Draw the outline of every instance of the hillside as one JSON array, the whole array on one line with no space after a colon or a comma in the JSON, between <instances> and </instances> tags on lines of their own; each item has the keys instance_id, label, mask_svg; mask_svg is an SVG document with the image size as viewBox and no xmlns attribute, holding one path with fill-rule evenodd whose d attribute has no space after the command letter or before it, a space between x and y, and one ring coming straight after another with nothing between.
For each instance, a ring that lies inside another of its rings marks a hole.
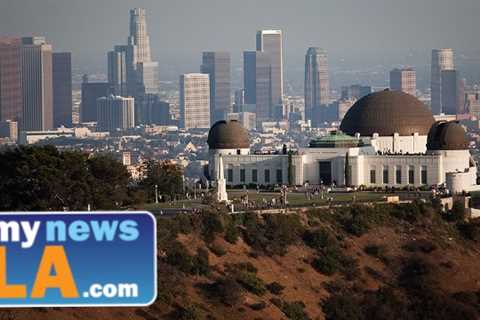
<instances>
[{"instance_id":1,"label":"hillside","mask_svg":"<svg viewBox=\"0 0 480 320\"><path fill-rule=\"evenodd\" d=\"M303 210L291 215L276 214L260 216L252 213L231 216L215 210L195 215L180 215L173 219L158 219L159 261L159 284L157 301L150 308L49 308L29 310L0 310L0 319L264 319L476 319L480 319L480 274L477 269L480 262L480 224L473 222L464 222L462 209L455 206L453 212L442 215L436 204L419 203L397 205L354 206L347 208Z\"/></svg>"}]
</instances>

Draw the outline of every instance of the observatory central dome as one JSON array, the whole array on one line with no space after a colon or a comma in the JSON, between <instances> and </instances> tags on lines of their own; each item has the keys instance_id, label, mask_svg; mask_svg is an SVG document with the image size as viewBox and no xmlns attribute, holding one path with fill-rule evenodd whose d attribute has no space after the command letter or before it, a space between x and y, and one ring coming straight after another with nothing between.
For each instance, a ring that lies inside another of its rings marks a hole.
<instances>
[{"instance_id":1,"label":"observatory central dome","mask_svg":"<svg viewBox=\"0 0 480 320\"><path fill-rule=\"evenodd\" d=\"M434 122L433 114L425 104L413 96L400 91L396 91L384 90L384 91L373 93L366 96L357 101L349 110L346 114L340 126L340 130L350 135L354 135L359 132L361 136L372 136L375 132L382 136L392 136L395 132L402 136L408 136L417 133L420 135L427 135Z\"/></svg>"}]
</instances>

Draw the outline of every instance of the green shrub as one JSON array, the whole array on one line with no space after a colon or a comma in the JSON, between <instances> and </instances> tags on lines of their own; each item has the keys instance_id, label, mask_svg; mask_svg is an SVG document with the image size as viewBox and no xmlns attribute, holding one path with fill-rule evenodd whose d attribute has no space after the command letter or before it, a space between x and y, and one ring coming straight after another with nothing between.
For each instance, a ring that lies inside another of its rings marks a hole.
<instances>
[{"instance_id":1,"label":"green shrub","mask_svg":"<svg viewBox=\"0 0 480 320\"><path fill-rule=\"evenodd\" d=\"M181 320L197 320L202 319L201 313L199 309L194 305L188 305L184 307L179 307L179 308L176 313L175 318Z\"/></svg>"},{"instance_id":2,"label":"green shrub","mask_svg":"<svg viewBox=\"0 0 480 320\"><path fill-rule=\"evenodd\" d=\"M241 262L243 263L231 264L227 264L225 265L225 269L230 273L234 273L238 271L243 271L252 273L256 274L258 271L258 270L251 262Z\"/></svg>"},{"instance_id":3,"label":"green shrub","mask_svg":"<svg viewBox=\"0 0 480 320\"><path fill-rule=\"evenodd\" d=\"M216 256L220 257L225 255L226 254L226 250L220 245L219 244L211 243L208 247L210 251L216 255Z\"/></svg>"},{"instance_id":4,"label":"green shrub","mask_svg":"<svg viewBox=\"0 0 480 320\"><path fill-rule=\"evenodd\" d=\"M220 214L215 212L206 212L201 215L202 225L202 234L206 242L211 242L215 239L215 234L222 233L224 230L223 223Z\"/></svg>"},{"instance_id":5,"label":"green shrub","mask_svg":"<svg viewBox=\"0 0 480 320\"><path fill-rule=\"evenodd\" d=\"M189 254L186 248L178 241L174 241L166 250L166 262L171 265L177 267L181 271L185 273L190 273L192 269L192 262L193 258Z\"/></svg>"},{"instance_id":6,"label":"green shrub","mask_svg":"<svg viewBox=\"0 0 480 320\"><path fill-rule=\"evenodd\" d=\"M193 225L191 220L191 216L183 213L176 215L174 219L172 219L172 223L171 227L175 230L175 233L190 234L193 230Z\"/></svg>"},{"instance_id":7,"label":"green shrub","mask_svg":"<svg viewBox=\"0 0 480 320\"><path fill-rule=\"evenodd\" d=\"M402 204L398 204L393 207L391 211L391 214L398 219L408 221L406 222L414 223L418 221L422 217L431 217L432 213L433 213L432 209L432 205L425 204L419 201L415 201L411 203Z\"/></svg>"},{"instance_id":8,"label":"green shrub","mask_svg":"<svg viewBox=\"0 0 480 320\"><path fill-rule=\"evenodd\" d=\"M292 302L290 303L284 302L282 306L282 311L286 316L288 319L295 320L305 320L310 319L305 311L304 312L305 305L304 303L300 301L295 301L297 302Z\"/></svg>"},{"instance_id":9,"label":"green shrub","mask_svg":"<svg viewBox=\"0 0 480 320\"><path fill-rule=\"evenodd\" d=\"M280 284L281 283L276 282L272 282L266 286L269 291L273 294L276 295L280 295L285 288L285 287Z\"/></svg>"},{"instance_id":10,"label":"green shrub","mask_svg":"<svg viewBox=\"0 0 480 320\"><path fill-rule=\"evenodd\" d=\"M226 226L225 235L224 237L226 241L232 244L235 244L237 241L239 236L239 232L236 225L234 221L230 221Z\"/></svg>"},{"instance_id":11,"label":"green shrub","mask_svg":"<svg viewBox=\"0 0 480 320\"><path fill-rule=\"evenodd\" d=\"M463 222L458 222L456 226L460 233L465 239L475 241L479 241L480 239L480 223L476 222L467 222L461 221Z\"/></svg>"},{"instance_id":12,"label":"green shrub","mask_svg":"<svg viewBox=\"0 0 480 320\"><path fill-rule=\"evenodd\" d=\"M384 262L388 262L387 254L387 250L385 246L383 245L369 244L364 247L364 252L369 255L379 259Z\"/></svg>"},{"instance_id":13,"label":"green shrub","mask_svg":"<svg viewBox=\"0 0 480 320\"><path fill-rule=\"evenodd\" d=\"M317 271L328 276L332 275L337 272L342 272L348 278L353 278L358 272L358 266L356 260L350 257L346 256L338 246L331 246L326 248L325 248L319 252L319 256L312 261L312 267Z\"/></svg>"},{"instance_id":14,"label":"green shrub","mask_svg":"<svg viewBox=\"0 0 480 320\"><path fill-rule=\"evenodd\" d=\"M227 264L225 267L225 271L231 276L239 283L248 291L260 296L264 294L267 290L265 284L261 279L256 276L257 270L250 262L245 263L233 264Z\"/></svg>"},{"instance_id":15,"label":"green shrub","mask_svg":"<svg viewBox=\"0 0 480 320\"><path fill-rule=\"evenodd\" d=\"M193 257L192 262L190 273L196 275L208 275L210 272L209 260L208 251L202 248L197 249L197 254Z\"/></svg>"},{"instance_id":16,"label":"green shrub","mask_svg":"<svg viewBox=\"0 0 480 320\"><path fill-rule=\"evenodd\" d=\"M323 229L316 229L318 230L310 231L310 230L305 232L303 238L305 244L314 249L321 249L325 247L329 246L335 243L335 239L331 236L329 232Z\"/></svg>"},{"instance_id":17,"label":"green shrub","mask_svg":"<svg viewBox=\"0 0 480 320\"><path fill-rule=\"evenodd\" d=\"M345 231L351 234L356 236L360 236L366 233L370 229L369 218L369 208L363 205L355 205L350 208L350 212L344 215L342 221Z\"/></svg>"},{"instance_id":18,"label":"green shrub","mask_svg":"<svg viewBox=\"0 0 480 320\"><path fill-rule=\"evenodd\" d=\"M339 292L332 294L327 300L323 302L322 309L325 315L325 320L360 320L364 319L362 309L361 303L357 297L350 291L343 290Z\"/></svg>"},{"instance_id":19,"label":"green shrub","mask_svg":"<svg viewBox=\"0 0 480 320\"><path fill-rule=\"evenodd\" d=\"M281 309L283 305L283 301L280 299L275 297L270 299L270 302L278 308Z\"/></svg>"},{"instance_id":20,"label":"green shrub","mask_svg":"<svg viewBox=\"0 0 480 320\"><path fill-rule=\"evenodd\" d=\"M263 310L267 306L265 302L263 301L250 305L250 307L251 309L257 311Z\"/></svg>"},{"instance_id":21,"label":"green shrub","mask_svg":"<svg viewBox=\"0 0 480 320\"><path fill-rule=\"evenodd\" d=\"M327 256L323 256L315 258L312 263L313 268L317 271L328 276L332 275L340 269L340 261L336 258L330 255L325 255Z\"/></svg>"},{"instance_id":22,"label":"green shrub","mask_svg":"<svg viewBox=\"0 0 480 320\"><path fill-rule=\"evenodd\" d=\"M464 203L463 203L460 201L455 201L453 204L449 217L451 221L461 221L465 220L467 212L466 211Z\"/></svg>"},{"instance_id":23,"label":"green shrub","mask_svg":"<svg viewBox=\"0 0 480 320\"><path fill-rule=\"evenodd\" d=\"M217 280L211 287L209 291L213 295L220 299L225 305L232 306L239 302L243 295L243 289L235 279L231 277L227 277L222 279Z\"/></svg>"},{"instance_id":24,"label":"green shrub","mask_svg":"<svg viewBox=\"0 0 480 320\"><path fill-rule=\"evenodd\" d=\"M430 253L437 249L436 245L430 241L426 239L419 239L417 240L408 242L408 243L403 246L403 249L410 252L415 252Z\"/></svg>"},{"instance_id":25,"label":"green shrub","mask_svg":"<svg viewBox=\"0 0 480 320\"><path fill-rule=\"evenodd\" d=\"M244 217L244 222L245 230L243 235L245 240L253 249L261 251L269 255L283 255L287 252L288 246L296 243L303 232L303 227L298 215L286 215L272 214L263 216L263 220L252 214L246 214Z\"/></svg>"},{"instance_id":26,"label":"green shrub","mask_svg":"<svg viewBox=\"0 0 480 320\"><path fill-rule=\"evenodd\" d=\"M238 282L248 291L254 294L261 296L266 293L267 289L266 290L265 284L262 279L259 278L253 273L242 271L244 272L238 272L235 277Z\"/></svg>"}]
</instances>

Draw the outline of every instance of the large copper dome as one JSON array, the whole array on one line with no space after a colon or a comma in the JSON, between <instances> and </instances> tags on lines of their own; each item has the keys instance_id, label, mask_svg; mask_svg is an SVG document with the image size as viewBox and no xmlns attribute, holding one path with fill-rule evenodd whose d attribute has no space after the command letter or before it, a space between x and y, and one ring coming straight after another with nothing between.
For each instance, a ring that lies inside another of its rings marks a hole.
<instances>
[{"instance_id":1,"label":"large copper dome","mask_svg":"<svg viewBox=\"0 0 480 320\"><path fill-rule=\"evenodd\" d=\"M207 142L210 149L236 149L249 148L250 145L249 140L248 132L238 121L234 120L228 121L222 120L215 123L211 128L209 132Z\"/></svg>"},{"instance_id":2,"label":"large copper dome","mask_svg":"<svg viewBox=\"0 0 480 320\"><path fill-rule=\"evenodd\" d=\"M434 124L431 129L428 135L427 146L427 150L469 150L469 142L466 136L466 133L463 127L458 123L454 121L452 122L441 121Z\"/></svg>"},{"instance_id":3,"label":"large copper dome","mask_svg":"<svg viewBox=\"0 0 480 320\"><path fill-rule=\"evenodd\" d=\"M384 90L384 91L373 93L366 96L357 101L349 110L346 114L340 126L341 131L350 135L354 135L359 132L361 136L372 136L375 132L382 136L390 136L396 133L403 136L407 136L416 133L423 135L427 135L434 121L432 113L427 106L413 96L400 91L396 91Z\"/></svg>"}]
</instances>

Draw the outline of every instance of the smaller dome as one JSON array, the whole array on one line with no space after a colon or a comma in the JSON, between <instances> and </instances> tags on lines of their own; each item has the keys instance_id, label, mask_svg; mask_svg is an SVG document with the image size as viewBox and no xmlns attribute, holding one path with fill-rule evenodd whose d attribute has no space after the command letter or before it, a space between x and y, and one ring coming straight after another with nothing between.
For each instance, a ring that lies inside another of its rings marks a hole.
<instances>
[{"instance_id":1,"label":"smaller dome","mask_svg":"<svg viewBox=\"0 0 480 320\"><path fill-rule=\"evenodd\" d=\"M238 149L249 148L250 145L248 132L238 121L234 120L227 121L221 120L215 123L211 128L209 132L207 142L210 149Z\"/></svg>"},{"instance_id":2,"label":"smaller dome","mask_svg":"<svg viewBox=\"0 0 480 320\"><path fill-rule=\"evenodd\" d=\"M466 133L464 129L458 122L454 121L450 122L444 121L441 121L434 123L430 130L428 135L427 146L427 150L469 150L469 142L467 138Z\"/></svg>"}]
</instances>

